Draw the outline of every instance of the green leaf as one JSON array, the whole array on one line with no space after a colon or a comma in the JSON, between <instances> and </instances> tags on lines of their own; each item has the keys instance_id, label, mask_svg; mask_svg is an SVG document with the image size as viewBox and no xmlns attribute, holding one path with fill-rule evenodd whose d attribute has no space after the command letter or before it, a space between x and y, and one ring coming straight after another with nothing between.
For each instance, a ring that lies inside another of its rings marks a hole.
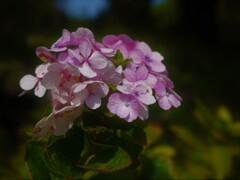
<instances>
[{"instance_id":1,"label":"green leaf","mask_svg":"<svg viewBox=\"0 0 240 180\"><path fill-rule=\"evenodd\" d=\"M65 137L57 138L50 138L48 145L45 149L44 155L44 159L48 168L53 172L64 177L65 178L77 179L81 178L84 172L81 168L77 167L77 165L81 157L81 152L83 151L84 141L84 137L83 132L80 127L79 125L75 124L75 126L69 131Z\"/></svg>"},{"instance_id":2,"label":"green leaf","mask_svg":"<svg viewBox=\"0 0 240 180\"><path fill-rule=\"evenodd\" d=\"M32 142L27 143L26 148L26 157L25 157L27 165L31 178L32 179L52 179L48 169L45 164L44 159L44 150L40 145L39 143L30 141Z\"/></svg>"},{"instance_id":3,"label":"green leaf","mask_svg":"<svg viewBox=\"0 0 240 180\"><path fill-rule=\"evenodd\" d=\"M215 174L215 178L218 179L225 179L229 172L231 168L231 157L229 152L227 148L222 146L215 145L213 146L208 148L209 156L210 161L211 161L212 168L212 172L216 173Z\"/></svg>"},{"instance_id":4,"label":"green leaf","mask_svg":"<svg viewBox=\"0 0 240 180\"><path fill-rule=\"evenodd\" d=\"M115 53L114 59L117 61L122 61L123 60L123 56L120 50L117 50L116 55Z\"/></svg>"},{"instance_id":5,"label":"green leaf","mask_svg":"<svg viewBox=\"0 0 240 180\"><path fill-rule=\"evenodd\" d=\"M101 153L93 154L88 161L88 163L84 165L79 165L80 167L85 168L89 170L93 170L106 173L118 171L122 170L130 166L132 162L131 158L127 152L121 148L119 147L115 147L117 148L112 148L102 152Z\"/></svg>"},{"instance_id":6,"label":"green leaf","mask_svg":"<svg viewBox=\"0 0 240 180\"><path fill-rule=\"evenodd\" d=\"M143 131L144 130L136 126L133 126L133 127L127 130L128 131L123 131L119 129L117 132L118 137L122 138L126 141L127 141L140 145L144 146L144 144L145 146L147 142L146 133Z\"/></svg>"},{"instance_id":7,"label":"green leaf","mask_svg":"<svg viewBox=\"0 0 240 180\"><path fill-rule=\"evenodd\" d=\"M114 57L113 60L114 58L113 62L116 68L117 67L121 65L124 69L128 63L132 62L132 59L131 58L125 59L124 58L120 50L117 50L117 52Z\"/></svg>"}]
</instances>

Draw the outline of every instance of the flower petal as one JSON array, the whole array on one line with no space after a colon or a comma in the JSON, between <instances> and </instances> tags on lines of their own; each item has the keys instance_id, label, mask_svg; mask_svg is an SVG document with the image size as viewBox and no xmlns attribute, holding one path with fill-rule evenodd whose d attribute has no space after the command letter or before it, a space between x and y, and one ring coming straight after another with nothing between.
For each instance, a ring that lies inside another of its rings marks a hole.
<instances>
[{"instance_id":1,"label":"flower petal","mask_svg":"<svg viewBox=\"0 0 240 180\"><path fill-rule=\"evenodd\" d=\"M61 81L61 74L58 72L50 72L52 71L48 72L43 78L42 81L42 85L45 86L46 89L52 89L59 86L59 85Z\"/></svg>"},{"instance_id":2,"label":"flower petal","mask_svg":"<svg viewBox=\"0 0 240 180\"><path fill-rule=\"evenodd\" d=\"M129 53L129 57L133 59L133 63L137 64L141 64L143 61L145 57L141 51L139 50L133 50Z\"/></svg>"},{"instance_id":3,"label":"flower petal","mask_svg":"<svg viewBox=\"0 0 240 180\"><path fill-rule=\"evenodd\" d=\"M144 42L141 42L138 44L138 48L142 51L144 55L150 55L152 52L151 48L148 46L149 45Z\"/></svg>"},{"instance_id":4,"label":"flower petal","mask_svg":"<svg viewBox=\"0 0 240 180\"><path fill-rule=\"evenodd\" d=\"M85 58L89 58L90 54L91 54L92 48L89 43L88 41L81 41L80 45L79 46L79 50L81 55Z\"/></svg>"},{"instance_id":5,"label":"flower petal","mask_svg":"<svg viewBox=\"0 0 240 180\"><path fill-rule=\"evenodd\" d=\"M97 51L94 51L90 57L89 60L89 62L93 68L98 69L102 69L106 67L108 63L108 62L107 58L102 55L102 54Z\"/></svg>"},{"instance_id":6,"label":"flower petal","mask_svg":"<svg viewBox=\"0 0 240 180\"><path fill-rule=\"evenodd\" d=\"M101 100L98 96L92 95L90 95L86 100L86 104L89 108L94 109L95 109L99 108L101 104Z\"/></svg>"},{"instance_id":7,"label":"flower petal","mask_svg":"<svg viewBox=\"0 0 240 180\"><path fill-rule=\"evenodd\" d=\"M140 94L138 97L138 98L143 104L147 105L154 104L156 101L153 95L149 94Z\"/></svg>"},{"instance_id":8,"label":"flower petal","mask_svg":"<svg viewBox=\"0 0 240 180\"><path fill-rule=\"evenodd\" d=\"M29 90L33 89L36 84L37 83L39 79L31 75L26 75L22 77L20 81L20 87L24 90Z\"/></svg>"},{"instance_id":9,"label":"flower petal","mask_svg":"<svg viewBox=\"0 0 240 180\"><path fill-rule=\"evenodd\" d=\"M159 98L158 102L160 107L165 110L169 110L170 109L172 105L171 104L166 96L162 96L164 97Z\"/></svg>"},{"instance_id":10,"label":"flower petal","mask_svg":"<svg viewBox=\"0 0 240 180\"><path fill-rule=\"evenodd\" d=\"M174 95L170 94L168 98L169 101L172 105L173 106L176 108L180 106L181 104L181 103Z\"/></svg>"},{"instance_id":11,"label":"flower petal","mask_svg":"<svg viewBox=\"0 0 240 180\"><path fill-rule=\"evenodd\" d=\"M42 84L40 80L37 84L36 88L35 86L34 94L39 97L43 97L46 91L46 89Z\"/></svg>"},{"instance_id":12,"label":"flower petal","mask_svg":"<svg viewBox=\"0 0 240 180\"><path fill-rule=\"evenodd\" d=\"M87 89L82 89L84 90L77 92L79 93L74 94L72 99L71 100L71 105L76 106L78 106L84 104L85 101L89 95L89 93Z\"/></svg>"},{"instance_id":13,"label":"flower petal","mask_svg":"<svg viewBox=\"0 0 240 180\"><path fill-rule=\"evenodd\" d=\"M63 135L72 127L73 123L74 120L82 114L82 112L83 106L73 107L75 106L66 106L59 111L54 114L53 129L53 134L57 136Z\"/></svg>"},{"instance_id":14,"label":"flower petal","mask_svg":"<svg viewBox=\"0 0 240 180\"><path fill-rule=\"evenodd\" d=\"M96 76L97 76L96 72L94 72L87 62L85 62L81 65L80 65L79 69L80 73L86 77L91 78L95 77Z\"/></svg>"}]
</instances>

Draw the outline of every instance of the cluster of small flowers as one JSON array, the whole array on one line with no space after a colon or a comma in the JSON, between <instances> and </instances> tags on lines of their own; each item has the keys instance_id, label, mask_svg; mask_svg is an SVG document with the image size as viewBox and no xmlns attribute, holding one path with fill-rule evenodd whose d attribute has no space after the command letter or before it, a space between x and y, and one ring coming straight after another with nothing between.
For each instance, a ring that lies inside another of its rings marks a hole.
<instances>
[{"instance_id":1,"label":"cluster of small flowers","mask_svg":"<svg viewBox=\"0 0 240 180\"><path fill-rule=\"evenodd\" d=\"M34 131L34 135L39 136L43 136L49 131L56 135L64 135L71 127L75 118L81 115L84 104L91 109L96 109L100 107L102 98L108 97L108 102L107 106L110 112L129 122L139 118L143 120L148 118L148 105L154 104L157 100L160 107L165 110L169 110L172 106L178 107L182 98L173 91L174 86L167 73L166 68L162 62L163 58L161 54L151 50L149 46L145 43L134 40L125 35L108 35L103 38L102 43L95 41L93 33L89 29L83 28L78 28L74 33L67 30L63 30L62 35L49 49L45 47L38 47L36 50L36 56L44 62L35 69L35 76L31 75L25 75L20 81L21 88L26 91L33 89L36 96L41 97L45 94L46 90L50 90L53 103L53 111L49 116L44 118L37 123ZM120 52L123 62L128 62L123 66L116 57Z\"/></svg>"}]
</instances>

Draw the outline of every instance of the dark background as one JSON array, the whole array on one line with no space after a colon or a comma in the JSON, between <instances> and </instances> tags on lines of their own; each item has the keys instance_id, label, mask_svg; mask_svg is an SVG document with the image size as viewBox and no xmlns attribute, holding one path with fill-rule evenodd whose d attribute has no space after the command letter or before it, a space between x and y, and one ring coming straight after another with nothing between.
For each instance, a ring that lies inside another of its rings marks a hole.
<instances>
[{"instance_id":1,"label":"dark background","mask_svg":"<svg viewBox=\"0 0 240 180\"><path fill-rule=\"evenodd\" d=\"M178 123L192 132L198 131L199 142L203 139L207 141L207 135L211 130L201 129L196 119L195 111L202 112L201 106L214 115L216 111L223 109L231 118L231 123L239 123L240 91L240 85L239 81L240 73L240 54L240 1L234 0L203 0L199 1L181 0L161 0L155 3L149 0L124 0L118 1L114 0L98 1L107 4L100 14L92 16L86 9L81 15L66 14L61 5L66 8L66 1L45 0L37 1L28 0L22 1L2 0L0 7L0 20L1 24L0 33L1 38L0 59L0 95L1 99L0 124L0 177L7 177L22 178L27 177L24 161L25 129L32 129L37 121L42 118L43 114L49 103L48 97L38 98L31 92L22 97L17 97L21 92L19 85L20 78L26 74L34 74L34 68L41 63L35 56L35 47L44 45L48 47L60 37L63 27L73 32L79 27L86 27L93 31L96 39L100 41L103 36L109 34L126 34L134 39L147 42L155 50L160 52L165 58L164 62L168 69L171 78L175 84L175 89L183 99L182 105L179 109L161 112L154 107L150 110L150 118L159 117L159 125L166 128L172 123ZM226 177L239 177L236 170L239 165L239 133L234 132L234 136L228 135L224 141L217 141L223 147L225 142L235 144L237 153L233 154L230 153L232 170L227 173ZM87 7L93 7L97 0L88 0ZM79 12L84 9L79 4ZM176 142L170 138L169 144ZM212 122L206 121L206 126ZM220 131L223 137L225 132ZM212 178L210 175L203 178ZM165 138L173 134L169 133Z\"/></svg>"}]
</instances>

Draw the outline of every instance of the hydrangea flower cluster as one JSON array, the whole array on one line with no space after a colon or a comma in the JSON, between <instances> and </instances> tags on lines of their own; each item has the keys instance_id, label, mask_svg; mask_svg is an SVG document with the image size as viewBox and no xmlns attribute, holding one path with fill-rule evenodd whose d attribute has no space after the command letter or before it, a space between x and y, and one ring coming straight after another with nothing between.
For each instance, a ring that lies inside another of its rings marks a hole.
<instances>
[{"instance_id":1,"label":"hydrangea flower cluster","mask_svg":"<svg viewBox=\"0 0 240 180\"><path fill-rule=\"evenodd\" d=\"M84 106L94 110L100 107L102 98L108 98L107 108L112 113L129 122L139 118L143 120L148 119L148 106L157 102L162 109L167 110L171 108L180 106L182 98L173 91L174 86L168 75L165 65L163 63L163 56L158 52L154 51L144 42L140 42L132 39L126 35L108 35L103 38L101 43L96 41L93 34L89 29L83 28L78 28L74 33L64 29L61 37L49 48L39 46L36 50L36 56L44 62L36 68L35 75L24 75L20 81L21 88L25 91L33 89L36 96L41 97L48 91L50 91L53 103L53 112L48 116L39 121L36 126L33 134L36 136L43 136L50 131L56 135L63 135L72 127L74 119L81 115L83 107Z\"/></svg>"}]
</instances>

